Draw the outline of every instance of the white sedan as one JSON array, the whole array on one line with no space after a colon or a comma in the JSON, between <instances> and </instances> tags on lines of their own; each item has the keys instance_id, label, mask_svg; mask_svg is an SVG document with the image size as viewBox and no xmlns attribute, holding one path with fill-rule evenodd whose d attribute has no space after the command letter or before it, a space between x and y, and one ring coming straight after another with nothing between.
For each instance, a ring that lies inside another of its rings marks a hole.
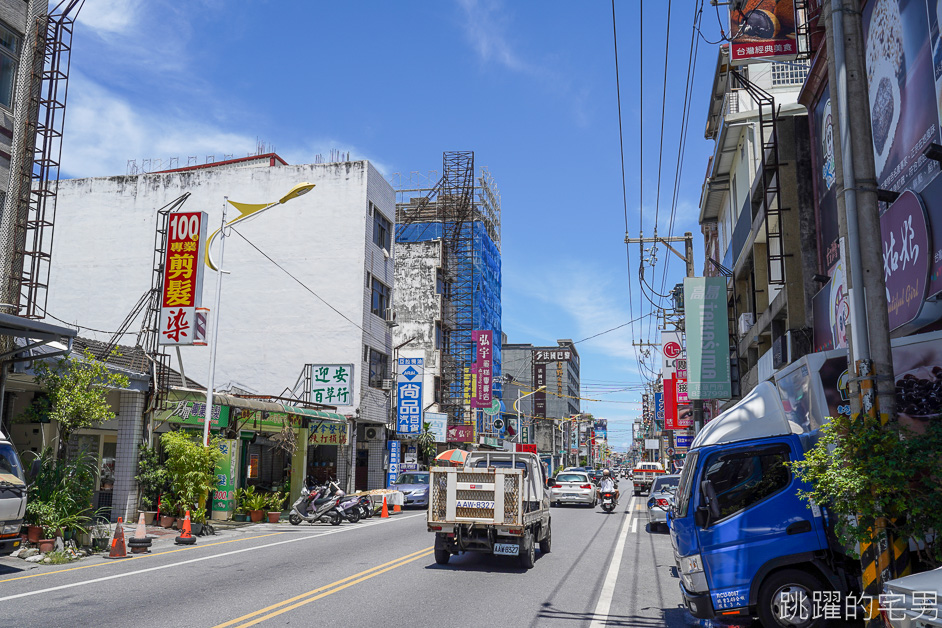
<instances>
[{"instance_id":1,"label":"white sedan","mask_svg":"<svg viewBox=\"0 0 942 628\"><path fill-rule=\"evenodd\" d=\"M563 471L550 483L550 501L552 505L571 504L580 504L594 507L597 503L596 487L591 481L587 473L583 472L567 472Z\"/></svg>"},{"instance_id":2,"label":"white sedan","mask_svg":"<svg viewBox=\"0 0 942 628\"><path fill-rule=\"evenodd\" d=\"M900 578L886 582L884 586L884 596L881 596L880 608L884 624L889 628L929 628L942 627L942 567L937 569Z\"/></svg>"}]
</instances>

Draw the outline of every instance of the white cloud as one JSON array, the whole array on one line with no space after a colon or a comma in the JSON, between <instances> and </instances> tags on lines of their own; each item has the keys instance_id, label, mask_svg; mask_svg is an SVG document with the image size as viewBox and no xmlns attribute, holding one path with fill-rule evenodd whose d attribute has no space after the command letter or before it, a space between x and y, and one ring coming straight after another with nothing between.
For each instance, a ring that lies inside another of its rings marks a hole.
<instances>
[{"instance_id":1,"label":"white cloud","mask_svg":"<svg viewBox=\"0 0 942 628\"><path fill-rule=\"evenodd\" d=\"M495 61L513 71L532 72L533 68L522 60L518 54L513 49L506 35L507 27L507 19L500 14L501 4L496 0L458 0L465 14L465 35L483 61Z\"/></svg>"},{"instance_id":2,"label":"white cloud","mask_svg":"<svg viewBox=\"0 0 942 628\"><path fill-rule=\"evenodd\" d=\"M143 0L92 0L85 3L80 10L77 21L80 25L88 27L103 35L126 34L137 24L140 10Z\"/></svg>"},{"instance_id":3,"label":"white cloud","mask_svg":"<svg viewBox=\"0 0 942 628\"><path fill-rule=\"evenodd\" d=\"M201 161L206 155L220 156L224 153L238 155L247 154L255 150L255 138L225 130L207 122L198 121L181 114L162 113L134 107L126 100L74 70L70 79L70 98L63 142L62 171L71 177L105 176L126 174L128 159L161 158L179 157L185 166L187 156L198 155Z\"/></svg>"}]
</instances>

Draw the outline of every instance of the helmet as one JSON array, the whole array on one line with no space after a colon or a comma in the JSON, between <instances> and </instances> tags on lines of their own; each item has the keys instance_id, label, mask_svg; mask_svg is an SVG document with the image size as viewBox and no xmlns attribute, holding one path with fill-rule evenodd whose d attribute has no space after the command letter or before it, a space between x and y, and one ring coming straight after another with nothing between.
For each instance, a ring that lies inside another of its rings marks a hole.
<instances>
[{"instance_id":1,"label":"helmet","mask_svg":"<svg viewBox=\"0 0 942 628\"><path fill-rule=\"evenodd\" d=\"M604 469L601 476L606 477L610 476L610 472L608 469Z\"/></svg>"}]
</instances>

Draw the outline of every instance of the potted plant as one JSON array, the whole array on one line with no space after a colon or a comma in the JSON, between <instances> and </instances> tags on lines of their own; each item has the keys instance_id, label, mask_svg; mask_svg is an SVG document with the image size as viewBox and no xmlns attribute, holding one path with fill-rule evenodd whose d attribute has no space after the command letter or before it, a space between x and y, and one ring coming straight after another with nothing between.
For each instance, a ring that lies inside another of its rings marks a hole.
<instances>
[{"instance_id":1,"label":"potted plant","mask_svg":"<svg viewBox=\"0 0 942 628\"><path fill-rule=\"evenodd\" d=\"M107 549L109 540L111 537L111 531L110 524L106 523L98 523L91 527L92 547L95 550L101 551Z\"/></svg>"},{"instance_id":2,"label":"potted plant","mask_svg":"<svg viewBox=\"0 0 942 628\"><path fill-rule=\"evenodd\" d=\"M206 522L206 510L198 507L191 510L191 531L192 535L197 536L201 535L204 526Z\"/></svg>"},{"instance_id":3,"label":"potted plant","mask_svg":"<svg viewBox=\"0 0 942 628\"><path fill-rule=\"evenodd\" d=\"M140 491L140 508L145 517L145 524L153 525L157 514L156 509L160 495L169 488L169 479L167 470L160 463L156 447L143 446L140 451L138 467L138 473L135 477Z\"/></svg>"},{"instance_id":4,"label":"potted plant","mask_svg":"<svg viewBox=\"0 0 942 628\"><path fill-rule=\"evenodd\" d=\"M268 519L269 523L279 523L281 514L286 496L282 491L275 491L269 495L268 506Z\"/></svg>"},{"instance_id":5,"label":"potted plant","mask_svg":"<svg viewBox=\"0 0 942 628\"><path fill-rule=\"evenodd\" d=\"M222 456L219 446L218 438L214 437L211 441L209 447L204 447L198 435L192 435L182 431L165 433L161 437L161 445L166 457L165 464L172 493L175 497L178 516L183 514L205 496L209 495L215 486L215 466ZM191 511L191 525L194 516Z\"/></svg>"},{"instance_id":6,"label":"potted plant","mask_svg":"<svg viewBox=\"0 0 942 628\"><path fill-rule=\"evenodd\" d=\"M166 528L172 528L176 521L176 516L178 511L178 507L174 495L165 492L160 498L159 517L159 526Z\"/></svg>"},{"instance_id":7,"label":"potted plant","mask_svg":"<svg viewBox=\"0 0 942 628\"><path fill-rule=\"evenodd\" d=\"M245 503L245 507L249 513L250 519L253 523L261 522L265 515L269 500L267 495L259 493L254 493L247 497Z\"/></svg>"},{"instance_id":8,"label":"potted plant","mask_svg":"<svg viewBox=\"0 0 942 628\"><path fill-rule=\"evenodd\" d=\"M233 520L239 522L245 522L249 520L249 516L244 502L249 489L254 493L255 486L252 486L247 489L236 489L236 507L233 516Z\"/></svg>"}]
</instances>

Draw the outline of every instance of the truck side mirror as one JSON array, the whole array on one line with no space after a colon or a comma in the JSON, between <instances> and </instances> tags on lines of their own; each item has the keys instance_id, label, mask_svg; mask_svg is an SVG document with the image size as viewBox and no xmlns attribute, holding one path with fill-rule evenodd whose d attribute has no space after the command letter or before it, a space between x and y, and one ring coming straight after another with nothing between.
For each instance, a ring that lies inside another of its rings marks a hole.
<instances>
[{"instance_id":1,"label":"truck side mirror","mask_svg":"<svg viewBox=\"0 0 942 628\"><path fill-rule=\"evenodd\" d=\"M715 489L710 480L705 480L701 482L701 493L704 498L705 504L697 509L695 516L695 521L699 527L707 527L712 520L718 520L721 515ZM697 518L698 515L704 519L702 525ZM699 514L703 511L703 515Z\"/></svg>"},{"instance_id":2,"label":"truck side mirror","mask_svg":"<svg viewBox=\"0 0 942 628\"><path fill-rule=\"evenodd\" d=\"M552 478L548 478L546 481L546 487L549 488L556 486L556 481Z\"/></svg>"}]
</instances>

